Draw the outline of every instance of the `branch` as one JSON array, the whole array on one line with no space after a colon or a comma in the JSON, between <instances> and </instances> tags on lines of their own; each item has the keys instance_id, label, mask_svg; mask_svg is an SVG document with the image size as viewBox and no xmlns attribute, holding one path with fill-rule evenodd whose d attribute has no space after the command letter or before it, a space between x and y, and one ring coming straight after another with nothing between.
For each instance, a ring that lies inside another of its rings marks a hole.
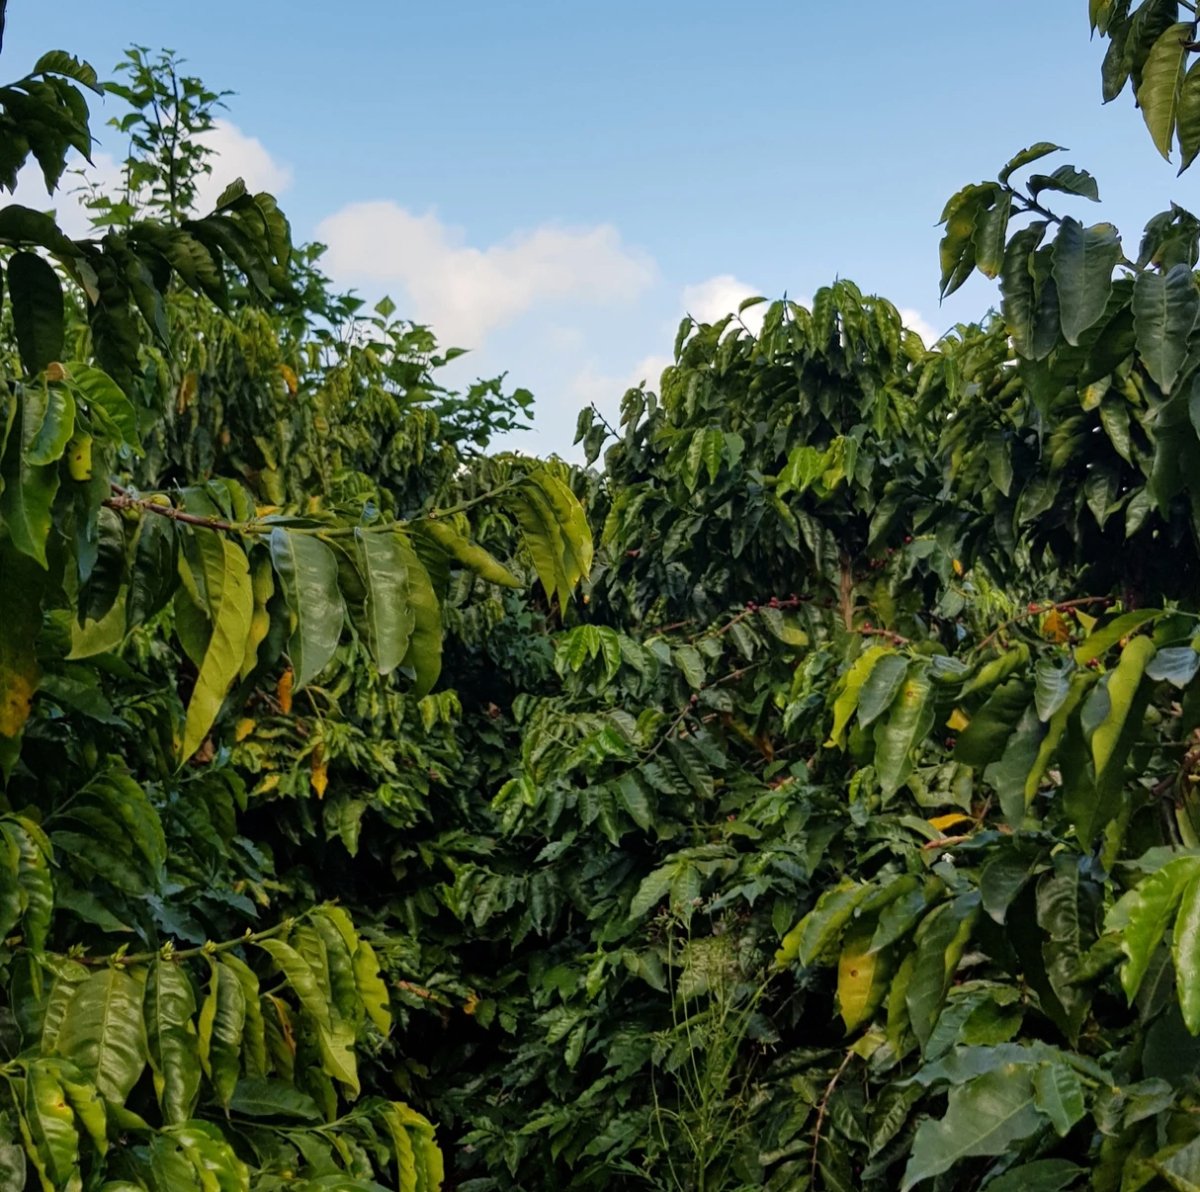
<instances>
[{"instance_id":1,"label":"branch","mask_svg":"<svg viewBox=\"0 0 1200 1192\"><path fill-rule=\"evenodd\" d=\"M1023 611L1001 623L976 646L975 650L982 650L991 644L1010 627L1033 616L1043 615L1052 611L1063 612L1095 604L1111 605L1116 599L1110 596L1096 596L1075 599L1048 604L1032 603Z\"/></svg>"},{"instance_id":2,"label":"branch","mask_svg":"<svg viewBox=\"0 0 1200 1192\"><path fill-rule=\"evenodd\" d=\"M296 925L313 913L317 908L313 908L300 916L289 918L270 928L257 932L246 931L243 936L218 943L211 941L197 947L179 950L175 949L173 941L169 941L157 950L138 953L123 953L119 951L107 956L95 957L75 956L70 958L81 964L96 967L131 964L148 963L158 958L180 962L204 956L215 955L287 933Z\"/></svg>"},{"instance_id":3,"label":"branch","mask_svg":"<svg viewBox=\"0 0 1200 1192\"><path fill-rule=\"evenodd\" d=\"M828 1103L840 1079L849 1065L855 1053L853 1049L849 1049L846 1053L840 1065L827 1085L818 1106L817 1116L813 1133L813 1149L811 1163L810 1187L817 1188L818 1152L822 1129L826 1115Z\"/></svg>"}]
</instances>

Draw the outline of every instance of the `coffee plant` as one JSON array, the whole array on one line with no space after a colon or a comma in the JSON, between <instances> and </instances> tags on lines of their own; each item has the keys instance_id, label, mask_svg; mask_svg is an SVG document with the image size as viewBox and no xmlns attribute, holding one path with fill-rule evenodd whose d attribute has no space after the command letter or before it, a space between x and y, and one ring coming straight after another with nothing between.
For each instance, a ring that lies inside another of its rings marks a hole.
<instances>
[{"instance_id":1,"label":"coffee plant","mask_svg":"<svg viewBox=\"0 0 1200 1192\"><path fill-rule=\"evenodd\" d=\"M16 1189L600 1189L1125 1192L1200 1188L1200 338L1200 220L1173 204L1128 249L1114 226L1081 218L1100 184L1040 142L951 198L943 214L942 292L979 272L999 283L1000 313L925 345L890 304L840 280L803 305L771 301L755 334L737 313L711 324L684 320L661 382L626 393L615 426L589 408L577 424L585 467L513 456L488 445L527 416L530 396L490 379L453 393L436 376L451 357L428 330L335 291L270 199L233 185L208 214L194 210L217 93L183 74L178 59L131 50L110 90L129 147L122 193L84 192L95 231L73 240L35 205L0 208L4 375L0 413L0 979L0 1187ZM1189 6L1090 3L1092 27L1108 40L1106 97L1132 82L1156 145L1196 157ZM52 190L90 146L86 94L101 87L89 66L55 53L1 95L5 186L32 157Z\"/></svg>"}]
</instances>

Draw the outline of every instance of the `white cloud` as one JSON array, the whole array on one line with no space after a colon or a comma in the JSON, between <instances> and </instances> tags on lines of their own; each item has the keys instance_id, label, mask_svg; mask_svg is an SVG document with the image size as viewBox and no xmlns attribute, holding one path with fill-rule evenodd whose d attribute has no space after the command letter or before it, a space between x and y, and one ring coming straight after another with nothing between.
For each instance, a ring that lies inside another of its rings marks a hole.
<instances>
[{"instance_id":1,"label":"white cloud","mask_svg":"<svg viewBox=\"0 0 1200 1192\"><path fill-rule=\"evenodd\" d=\"M760 289L729 274L720 274L685 287L682 294L681 314L689 314L699 323L712 323L736 312L741 302L750 297L762 295ZM742 318L747 327L756 334L761 327L767 304L763 303L747 309Z\"/></svg>"},{"instance_id":2,"label":"white cloud","mask_svg":"<svg viewBox=\"0 0 1200 1192\"><path fill-rule=\"evenodd\" d=\"M277 196L291 187L293 176L291 168L275 159L260 140L243 132L238 126L227 120L218 119L211 130L199 138L214 154L209 158L213 172L199 181L196 207L199 212L207 213L228 184L241 177L251 193L265 191Z\"/></svg>"},{"instance_id":3,"label":"white cloud","mask_svg":"<svg viewBox=\"0 0 1200 1192\"><path fill-rule=\"evenodd\" d=\"M900 308L899 313L904 325L919 335L927 347L932 347L941 337L942 333L937 331L917 310L910 308Z\"/></svg>"},{"instance_id":4,"label":"white cloud","mask_svg":"<svg viewBox=\"0 0 1200 1192\"><path fill-rule=\"evenodd\" d=\"M657 279L657 266L646 254L625 245L612 225L577 228L544 225L483 248L467 244L464 230L444 224L432 211L418 216L392 201L351 203L319 224L318 237L329 247L325 265L340 281L392 288L403 287L407 294L406 314L432 325L442 343L478 348L490 332L511 322L547 300L573 300L594 303L617 303L634 299Z\"/></svg>"}]
</instances>

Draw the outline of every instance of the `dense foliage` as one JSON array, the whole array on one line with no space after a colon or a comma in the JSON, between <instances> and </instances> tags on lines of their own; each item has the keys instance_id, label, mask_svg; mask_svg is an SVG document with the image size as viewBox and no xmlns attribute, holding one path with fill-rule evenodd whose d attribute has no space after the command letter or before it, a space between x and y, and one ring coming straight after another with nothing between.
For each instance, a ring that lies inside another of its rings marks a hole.
<instances>
[{"instance_id":1,"label":"dense foliage","mask_svg":"<svg viewBox=\"0 0 1200 1192\"><path fill-rule=\"evenodd\" d=\"M1096 180L1037 143L945 209L942 291L979 271L1000 281L1002 315L925 346L890 305L841 280L803 306L772 302L756 335L735 315L710 326L685 321L660 386L626 393L616 428L591 409L578 422L587 469L487 452L489 440L524 416L529 398L490 380L457 395L435 380L445 360L429 331L335 294L319 272L319 246L295 250L273 201L233 186L208 216L193 212L215 92L134 50L113 93L130 147L123 195L90 194L95 236L74 242L31 206L0 208L6 360L0 459L0 905L7 1012L0 1022L0 1188L437 1188L921 1189L1044 1192L1200 1188L1200 625L1199 220L1178 206L1150 220L1134 257L1111 224L1087 225L1056 207L1099 198ZM1160 141L1176 134L1189 164L1192 27L1176 28L1179 5L1090 5ZM57 53L3 90L6 185L30 153L53 186L70 148L86 154L88 67ZM1162 44L1179 47L1171 128L1161 113Z\"/></svg>"}]
</instances>

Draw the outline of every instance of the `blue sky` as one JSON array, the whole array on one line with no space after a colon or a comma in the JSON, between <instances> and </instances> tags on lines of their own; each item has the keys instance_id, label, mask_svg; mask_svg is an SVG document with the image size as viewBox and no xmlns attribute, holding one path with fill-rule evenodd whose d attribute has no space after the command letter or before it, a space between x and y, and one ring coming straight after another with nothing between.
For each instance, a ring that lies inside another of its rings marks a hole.
<instances>
[{"instance_id":1,"label":"blue sky","mask_svg":"<svg viewBox=\"0 0 1200 1192\"><path fill-rule=\"evenodd\" d=\"M661 370L684 309L712 317L747 291L804 298L839 274L894 300L920 329L943 330L957 319L979 317L994 301L994 288L979 280L939 307L936 220L946 197L965 183L992 176L1010 153L1039 138L1071 146L1067 160L1096 172L1105 204L1080 216L1112 219L1134 244L1144 220L1173 200L1196 207L1194 176L1180 178L1155 152L1128 95L1104 109L1098 92L1102 44L1088 42L1086 2L929 0L898 6L693 0L612 0L604 5L521 0L445 3L369 0L333 5L308 1L11 0L2 66L15 77L46 48L68 48L106 72L129 43L176 48L211 86L235 90L219 143L223 168L278 190L298 236L329 242L328 267L338 282L373 297L390 291L404 313L432 324L444 338L474 350L455 367L461 375L504 371L537 395L537 430L515 442L525 450L569 452L576 410L589 400L613 411L626 384Z\"/></svg>"}]
</instances>

